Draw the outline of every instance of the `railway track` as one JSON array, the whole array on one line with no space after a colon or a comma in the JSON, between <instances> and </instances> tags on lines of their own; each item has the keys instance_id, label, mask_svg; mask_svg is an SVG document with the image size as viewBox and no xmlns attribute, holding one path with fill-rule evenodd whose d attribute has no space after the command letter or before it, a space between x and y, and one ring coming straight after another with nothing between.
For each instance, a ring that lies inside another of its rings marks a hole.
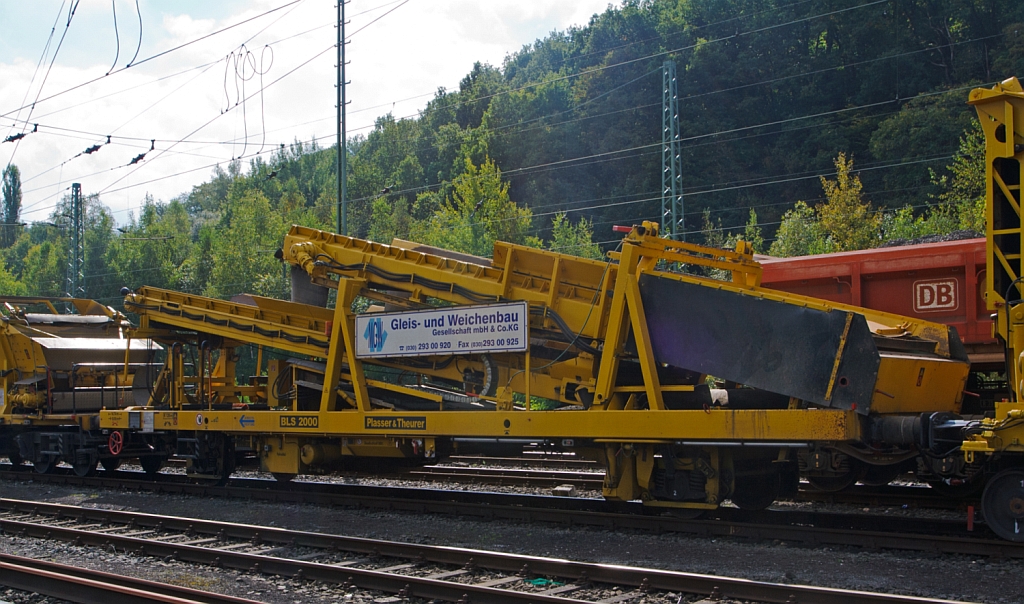
<instances>
[{"instance_id":1,"label":"railway track","mask_svg":"<svg viewBox=\"0 0 1024 604\"><path fill-rule=\"evenodd\" d=\"M257 601L197 590L185 587L151 581L30 558L5 554L0 554L0 585L83 604L149 604L153 602L162 602L168 604L258 604Z\"/></svg>"},{"instance_id":2,"label":"railway track","mask_svg":"<svg viewBox=\"0 0 1024 604\"><path fill-rule=\"evenodd\" d=\"M399 476L415 480L466 482L477 484L523 486L549 488L564 485L571 485L579 489L601 490L604 478L604 472L587 472L530 468L526 469L514 468L493 468L474 466L443 465L445 466L425 466L404 471Z\"/></svg>"},{"instance_id":3,"label":"railway track","mask_svg":"<svg viewBox=\"0 0 1024 604\"><path fill-rule=\"evenodd\" d=\"M667 515L652 515L652 510L637 503L610 502L602 500L483 492L384 487L307 482L280 483L261 479L234 479L225 487L212 487L191 483L181 475L157 475L158 480L140 480L140 473L121 472L85 479L66 473L43 475L9 471L0 473L0 478L80 486L105 487L126 490L296 503L309 503L391 511L448 515L478 519L546 523L616 531L633 530L657 533L674 533L710 538L723 537L748 540L777 540L791 544L811 546L845 546L1024 559L1024 544L999 540L980 522L968 533L964 522L896 516L848 514L773 510L754 513L723 507L698 520Z\"/></svg>"},{"instance_id":4,"label":"railway track","mask_svg":"<svg viewBox=\"0 0 1024 604\"><path fill-rule=\"evenodd\" d=\"M827 492L819 491L808 485L801 484L800 492L793 499L797 501L852 504L856 505L957 510L966 511L970 506L979 507L980 496L960 498L945 496L926 486L893 485L881 487L874 487L863 485L857 485L838 492Z\"/></svg>"},{"instance_id":5,"label":"railway track","mask_svg":"<svg viewBox=\"0 0 1024 604\"><path fill-rule=\"evenodd\" d=\"M427 481L445 481L487 485L501 485L546 488L564 485L571 485L579 489L600 491L605 473L594 464L584 471L561 469L514 468L505 465L520 462L526 467L529 461L512 458L492 459L480 458L475 463L487 463L493 461L496 468L482 465L447 465L425 466L404 471L400 475L403 479ZM837 492L818 491L808 484L803 483L800 492L791 500L831 503L848 503L860 505L966 510L967 506L977 504L977 498L956 499L938 494L928 486L896 486L874 487L860 485Z\"/></svg>"},{"instance_id":6,"label":"railway track","mask_svg":"<svg viewBox=\"0 0 1024 604\"><path fill-rule=\"evenodd\" d=\"M753 602L787 602L843 604L944 602L924 598L764 582L662 570L578 562L469 549L422 545L143 513L115 511L48 503L0 499L0 531L28 538L50 539L155 557L386 592L405 598L423 598L457 602L534 602L583 603L674 602L684 594L707 595L713 599L732 598Z\"/></svg>"},{"instance_id":7,"label":"railway track","mask_svg":"<svg viewBox=\"0 0 1024 604\"><path fill-rule=\"evenodd\" d=\"M524 467L529 468L541 468L566 470L577 469L583 471L603 472L603 468L595 461L583 459L572 455L553 453L525 453L520 457L501 457L470 455L453 455L446 458L452 462L476 466Z\"/></svg>"},{"instance_id":8,"label":"railway track","mask_svg":"<svg viewBox=\"0 0 1024 604\"><path fill-rule=\"evenodd\" d=\"M603 470L594 462L570 458L544 457L517 457L452 456L450 464L414 467L390 472L352 472L354 477L379 478L384 477L423 482L450 482L480 485L525 487L547 489L568 484L580 490L601 491L604 475ZM838 492L822 492L803 482L799 493L790 500L795 501L837 504L841 503L869 506L883 506L915 509L919 508L967 511L969 506L979 507L978 498L955 498L943 495L926 486L914 486L904 485L877 487L857 485ZM173 467L184 467L178 460L170 460L167 465ZM0 463L0 469L12 470L11 466Z\"/></svg>"}]
</instances>

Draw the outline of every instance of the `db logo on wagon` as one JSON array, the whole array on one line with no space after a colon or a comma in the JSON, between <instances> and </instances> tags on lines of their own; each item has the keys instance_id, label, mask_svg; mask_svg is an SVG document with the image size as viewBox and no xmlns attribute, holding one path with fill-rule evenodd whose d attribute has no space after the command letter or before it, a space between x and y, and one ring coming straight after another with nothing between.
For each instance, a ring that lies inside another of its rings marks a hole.
<instances>
[{"instance_id":1,"label":"db logo on wagon","mask_svg":"<svg viewBox=\"0 0 1024 604\"><path fill-rule=\"evenodd\" d=\"M920 281L914 282L914 311L923 312L945 310L954 310L958 308L957 289L957 282L955 279Z\"/></svg>"}]
</instances>

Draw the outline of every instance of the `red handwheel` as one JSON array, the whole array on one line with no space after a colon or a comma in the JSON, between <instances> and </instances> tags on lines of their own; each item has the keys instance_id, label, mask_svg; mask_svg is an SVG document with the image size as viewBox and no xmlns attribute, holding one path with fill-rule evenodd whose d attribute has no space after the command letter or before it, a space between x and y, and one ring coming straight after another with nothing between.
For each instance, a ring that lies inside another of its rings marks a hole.
<instances>
[{"instance_id":1,"label":"red handwheel","mask_svg":"<svg viewBox=\"0 0 1024 604\"><path fill-rule=\"evenodd\" d=\"M124 444L124 439L123 434L119 431L114 431L110 433L108 440L108 452L113 455L118 455L122 452Z\"/></svg>"}]
</instances>

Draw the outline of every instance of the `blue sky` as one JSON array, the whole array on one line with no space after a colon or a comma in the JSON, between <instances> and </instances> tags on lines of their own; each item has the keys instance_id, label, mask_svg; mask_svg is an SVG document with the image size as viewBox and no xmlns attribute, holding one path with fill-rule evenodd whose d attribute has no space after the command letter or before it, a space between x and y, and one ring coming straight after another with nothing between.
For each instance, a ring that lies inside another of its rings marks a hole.
<instances>
[{"instance_id":1,"label":"blue sky","mask_svg":"<svg viewBox=\"0 0 1024 604\"><path fill-rule=\"evenodd\" d=\"M68 2L56 0L34 0L30 2L0 2L0 20L5 30L0 42L0 139L41 124L39 132L0 146L0 164L16 163L22 171L24 220L45 220L72 182L81 182L85 193L99 193L121 224L137 211L147 195L166 201L209 178L215 164L295 140L334 139L334 5L323 0L304 0L180 50L105 77L116 55L111 1L82 0L50 72L43 77L66 23ZM609 0L354 0L345 7L349 18L349 132L365 133L379 115L414 116L438 87L455 88L476 60L500 66L504 57L552 31L586 23L594 13L606 10ZM292 0L140 0L143 36L139 60L286 4ZM134 0L115 0L120 46L118 69L125 67L138 45L139 24ZM253 67L264 70L263 85L282 78L243 105L234 103L243 91L247 97L261 88ZM35 69L56 18L57 28L42 70ZM90 145L104 143L109 133L113 142L93 154L74 157ZM236 78L230 68L244 55L244 78ZM30 108L22 99L44 98L80 86ZM132 167L127 162L144 151L147 158ZM158 141L150 152L150 138Z\"/></svg>"}]
</instances>

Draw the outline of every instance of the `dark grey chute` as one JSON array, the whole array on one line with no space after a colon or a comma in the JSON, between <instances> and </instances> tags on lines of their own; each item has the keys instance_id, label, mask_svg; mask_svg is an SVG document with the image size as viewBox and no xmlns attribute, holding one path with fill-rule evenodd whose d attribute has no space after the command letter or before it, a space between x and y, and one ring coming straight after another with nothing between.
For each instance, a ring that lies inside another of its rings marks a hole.
<instances>
[{"instance_id":1,"label":"dark grey chute","mask_svg":"<svg viewBox=\"0 0 1024 604\"><path fill-rule=\"evenodd\" d=\"M328 301L329 288L325 287L313 283L308 273L298 266L292 264L290 273L291 281L291 301L293 302L326 308Z\"/></svg>"},{"instance_id":2,"label":"dark grey chute","mask_svg":"<svg viewBox=\"0 0 1024 604\"><path fill-rule=\"evenodd\" d=\"M659 362L833 408L850 409L855 405L858 412L867 414L877 379L880 357L863 315L836 310L828 312L651 275L642 274L639 283L655 359ZM853 315L830 401L825 399L847 316Z\"/></svg>"}]
</instances>

